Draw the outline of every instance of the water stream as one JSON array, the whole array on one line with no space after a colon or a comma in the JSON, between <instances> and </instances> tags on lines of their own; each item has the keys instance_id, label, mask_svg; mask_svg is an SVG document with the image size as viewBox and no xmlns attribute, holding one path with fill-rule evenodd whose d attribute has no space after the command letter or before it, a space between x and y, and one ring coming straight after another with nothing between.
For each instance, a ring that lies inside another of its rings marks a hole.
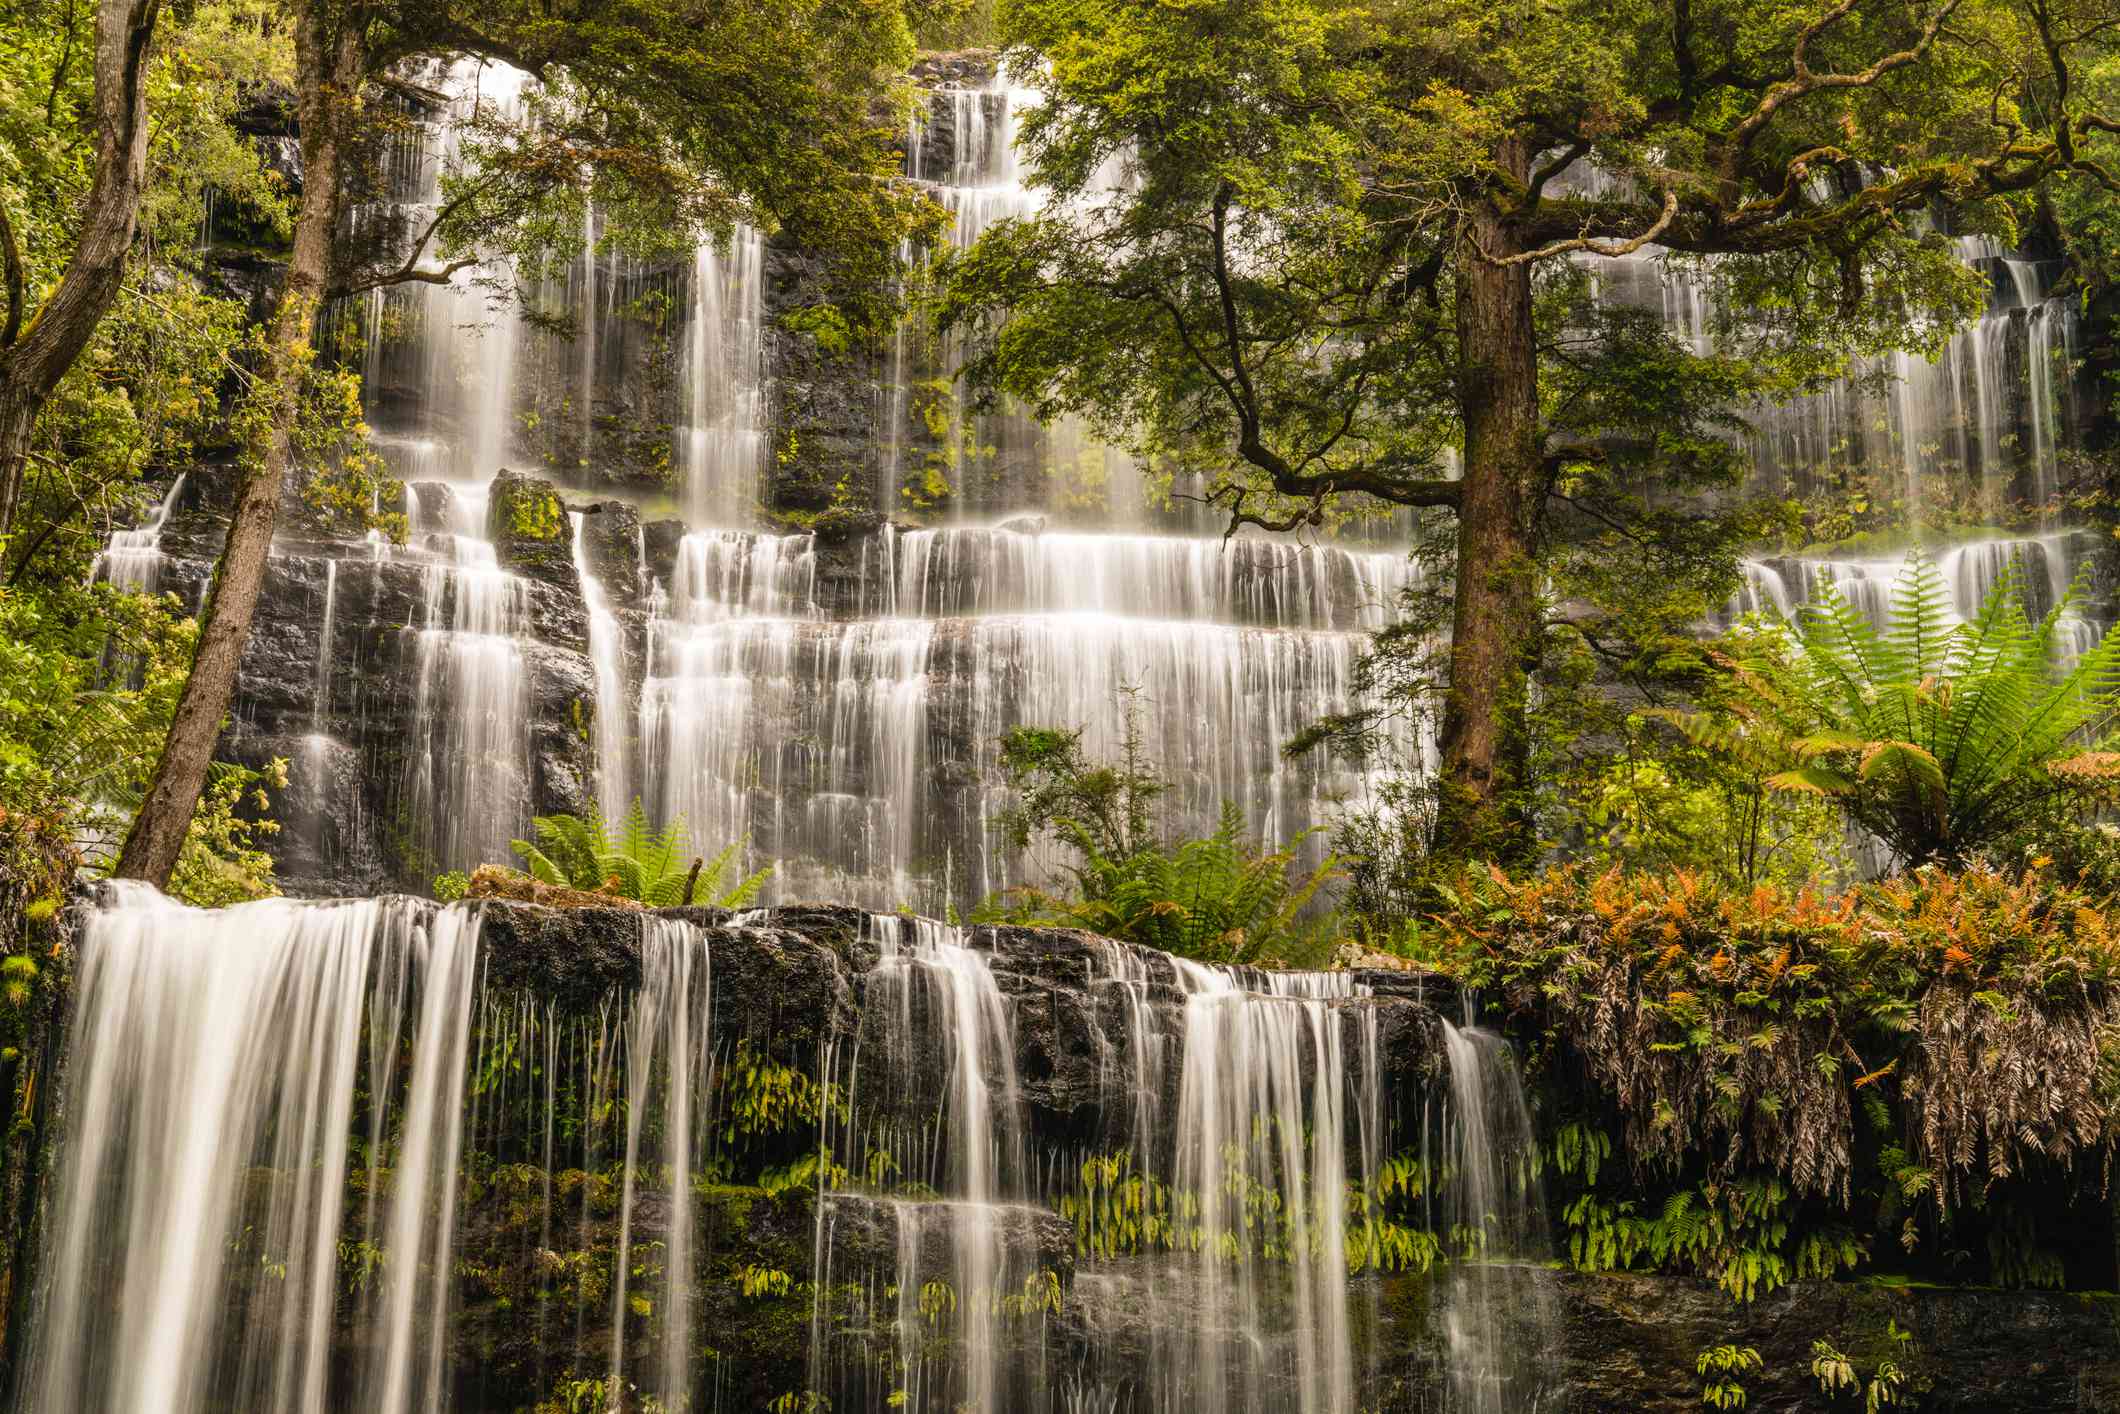
<instances>
[{"instance_id":1,"label":"water stream","mask_svg":"<svg viewBox=\"0 0 2120 1414\"><path fill-rule=\"evenodd\" d=\"M766 910L726 921L618 914L562 941L563 968L521 921L401 898L186 909L139 887L107 887L83 917L70 1057L57 1101L63 1129L18 1410L475 1411L558 1397L601 1410L742 1408L748 1360L775 1363L837 1410L1345 1411L1371 1406L1394 1378L1373 1359L1382 1282L1438 1280L1451 1292L1435 1346L1463 1414L1501 1409L1479 1391L1537 1391L1552 1353L1521 1343L1522 1297L1488 1280L1501 1254L1531 1254L1502 1176L1521 1167L1527 1121L1499 1040L1430 1022L1448 1057L1385 1050L1381 1001L1354 975L1207 967L1113 944L1011 936L896 915L866 915L844 961L812 942L819 924ZM1431 1276L1364 1258L1386 1156L1427 1136L1432 1120L1463 1197L1435 1215L1438 1250L1476 1230L1485 1242ZM762 1010L786 987L846 988L859 1019L814 1050L789 1046ZM744 1323L777 1306L788 1343L763 1352L742 1346ZM1098 1050L1071 1101L1053 1090L1056 1053ZM791 1220L815 1229L774 1249L769 1232Z\"/></svg>"}]
</instances>

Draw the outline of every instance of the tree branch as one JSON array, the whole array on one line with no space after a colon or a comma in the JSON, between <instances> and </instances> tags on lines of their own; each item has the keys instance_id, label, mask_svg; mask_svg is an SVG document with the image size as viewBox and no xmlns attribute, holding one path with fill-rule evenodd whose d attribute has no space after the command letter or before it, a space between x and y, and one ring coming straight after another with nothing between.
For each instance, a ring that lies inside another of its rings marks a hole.
<instances>
[{"instance_id":1,"label":"tree branch","mask_svg":"<svg viewBox=\"0 0 2120 1414\"><path fill-rule=\"evenodd\" d=\"M1551 181L1592 150L1592 144L1586 140L1579 140L1564 149L1551 160L1533 173L1528 184L1526 207L1535 206L1542 197L1544 189Z\"/></svg>"},{"instance_id":2,"label":"tree branch","mask_svg":"<svg viewBox=\"0 0 2120 1414\"><path fill-rule=\"evenodd\" d=\"M1611 241L1583 236L1555 242L1541 247L1504 257L1495 256L1479 248L1480 258L1490 264L1508 266L1531 263L1574 251L1584 251L1611 259L1629 255L1652 243L1671 226L1678 213L1679 201L1675 191L1665 190L1660 214L1645 231L1627 240Z\"/></svg>"},{"instance_id":3,"label":"tree branch","mask_svg":"<svg viewBox=\"0 0 2120 1414\"><path fill-rule=\"evenodd\" d=\"M1857 73L1816 73L1809 68L1806 54L1809 44L1830 26L1853 11L1859 0L1842 0L1838 5L1800 31L1792 51L1792 77L1769 90L1746 118L1731 133L1721 174L1726 182L1735 182L1741 157L1782 107L1820 90L1870 87L1890 73L1922 59L1962 0L1945 0L1911 47L1883 56Z\"/></svg>"},{"instance_id":4,"label":"tree branch","mask_svg":"<svg viewBox=\"0 0 2120 1414\"><path fill-rule=\"evenodd\" d=\"M442 224L479 193L480 188L475 184L459 192L439 208L412 246L403 263L396 271L334 287L327 291L327 298L344 298L378 288L407 283L446 284L457 273L480 262L474 256L451 262L439 271L421 272L417 267L427 247Z\"/></svg>"}]
</instances>

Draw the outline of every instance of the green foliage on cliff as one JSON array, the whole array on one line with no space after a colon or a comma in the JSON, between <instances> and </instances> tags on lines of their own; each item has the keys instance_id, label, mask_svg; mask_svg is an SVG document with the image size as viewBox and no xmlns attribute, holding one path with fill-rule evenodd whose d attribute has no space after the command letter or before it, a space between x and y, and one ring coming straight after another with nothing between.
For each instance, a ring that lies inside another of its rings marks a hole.
<instances>
[{"instance_id":1,"label":"green foliage on cliff","mask_svg":"<svg viewBox=\"0 0 2120 1414\"><path fill-rule=\"evenodd\" d=\"M566 525L559 499L549 486L541 482L513 481L503 479L497 483L496 490L501 499L494 512L512 536L533 541L549 542L559 540Z\"/></svg>"},{"instance_id":2,"label":"green foliage on cliff","mask_svg":"<svg viewBox=\"0 0 2120 1414\"><path fill-rule=\"evenodd\" d=\"M1700 1272L1744 1299L1801 1275L1821 1276L1897 1256L1964 1279L1967 1262L1994 1281L2058 1281L2073 1247L2071 1202L2102 1212L2102 1178L2120 1140L2120 945L2103 899L2059 887L2038 873L2013 879L1977 866L1957 875L1934 868L1832 897L1764 885L1746 890L1683 874L1664 878L1566 869L1520 883L1495 873L1465 874L1419 938L1429 958L1515 1013L1543 1099L1556 1206L1569 1225L1571 1260L1590 1269L1639 1266Z\"/></svg>"},{"instance_id":3,"label":"green foliage on cliff","mask_svg":"<svg viewBox=\"0 0 2120 1414\"><path fill-rule=\"evenodd\" d=\"M221 389L242 338L245 309L201 264L209 201L227 226L284 236L290 215L284 183L232 124L245 97L280 73L289 47L274 10L256 0L213 0L164 18L146 78L152 124L140 239L123 291L36 420L17 533L0 550L0 566L21 585L25 574L67 574L83 568L110 519L129 520L142 474L177 463L217 440ZM7 78L0 83L0 195L31 306L55 285L73 246L81 207L94 171L97 133L92 100L95 10L78 7L20 7L5 21Z\"/></svg>"},{"instance_id":4,"label":"green foliage on cliff","mask_svg":"<svg viewBox=\"0 0 2120 1414\"><path fill-rule=\"evenodd\" d=\"M1106 855L1080 835L1069 842L1080 853L1070 866L1079 892L1069 895L1026 886L1008 892L977 911L974 918L1078 928L1202 961L1315 965L1330 949L1329 927L1306 917L1307 910L1338 872L1332 856L1312 865L1301 860L1302 838L1282 847L1262 849L1250 842L1247 824L1234 806L1227 806L1213 835L1168 844L1152 843L1127 854Z\"/></svg>"},{"instance_id":5,"label":"green foliage on cliff","mask_svg":"<svg viewBox=\"0 0 2120 1414\"><path fill-rule=\"evenodd\" d=\"M57 897L76 870L94 874L109 867L118 838L144 790L189 660L195 627L178 616L174 598L126 594L104 583L88 587L34 580L28 588L0 588L0 821L22 822L27 834L6 836L29 851L0 863L0 873L45 880L29 897ZM285 784L277 766L259 772L222 764L195 817L170 892L207 907L274 892L271 861L261 846L272 830L266 788Z\"/></svg>"},{"instance_id":6,"label":"green foliage on cliff","mask_svg":"<svg viewBox=\"0 0 2120 1414\"><path fill-rule=\"evenodd\" d=\"M1216 831L1200 839L1168 839L1159 824L1157 803L1170 788L1149 770L1135 700L1129 692L1121 759L1113 764L1092 759L1083 749L1080 729L1012 728L1001 743L1001 762L1013 796L997 821L1002 843L1019 854L1042 845L1062 851L1059 867L1073 879L1067 891L1023 886L986 900L974 915L977 919L1075 927L1208 962L1318 962L1329 949L1329 926L1311 915L1325 887L1339 878L1339 861L1329 854L1312 864L1303 860L1306 836L1264 849L1252 840L1241 810L1226 802Z\"/></svg>"}]
</instances>

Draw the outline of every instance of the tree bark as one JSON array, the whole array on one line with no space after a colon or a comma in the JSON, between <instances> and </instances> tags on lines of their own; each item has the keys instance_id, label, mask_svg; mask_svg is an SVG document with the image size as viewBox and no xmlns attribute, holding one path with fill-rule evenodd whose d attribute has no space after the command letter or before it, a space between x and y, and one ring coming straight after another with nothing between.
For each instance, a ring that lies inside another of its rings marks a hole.
<instances>
[{"instance_id":1,"label":"tree bark","mask_svg":"<svg viewBox=\"0 0 2120 1414\"><path fill-rule=\"evenodd\" d=\"M181 853L230 701L266 571L280 497L294 453L293 436L306 375L313 358L312 336L333 264L343 185L342 167L366 60L357 26L335 24L326 0L309 0L299 11L296 30L297 100L304 182L287 281L273 318L264 360L242 416L247 426L244 474L193 661L145 802L132 827L114 874L166 887Z\"/></svg>"},{"instance_id":2,"label":"tree bark","mask_svg":"<svg viewBox=\"0 0 2120 1414\"><path fill-rule=\"evenodd\" d=\"M24 308L28 294L13 232L0 211L0 240L5 246L6 306L0 326L0 540L6 539L17 519L36 417L85 347L118 294L144 194L149 127L146 114L145 73L161 0L100 0L96 19L94 97L97 131L95 171L73 254L53 294L31 315Z\"/></svg>"},{"instance_id":3,"label":"tree bark","mask_svg":"<svg viewBox=\"0 0 2120 1414\"><path fill-rule=\"evenodd\" d=\"M1441 724L1439 793L1433 849L1440 855L1522 862L1535 853L1529 811L1527 691L1538 634L1537 515L1542 454L1530 263L1498 264L1522 245L1504 213L1483 202L1460 237L1455 263L1459 403L1465 439L1458 512L1455 589L1449 682ZM1521 183L1528 174L1529 154L1520 143L1504 142L1498 164Z\"/></svg>"}]
</instances>

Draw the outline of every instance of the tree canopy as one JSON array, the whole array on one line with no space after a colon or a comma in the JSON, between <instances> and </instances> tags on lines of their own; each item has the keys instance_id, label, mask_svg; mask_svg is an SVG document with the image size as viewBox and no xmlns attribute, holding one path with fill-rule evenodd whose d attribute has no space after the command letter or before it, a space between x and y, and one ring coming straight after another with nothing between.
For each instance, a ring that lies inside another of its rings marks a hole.
<instances>
[{"instance_id":1,"label":"tree canopy","mask_svg":"<svg viewBox=\"0 0 2120 1414\"><path fill-rule=\"evenodd\" d=\"M2034 187L2114 188L2115 121L2098 105L2114 30L2096 6L2036 3L1700 4L1690 0L1528 7L1253 0L1152 6L1013 0L1000 21L1020 76L1044 93L1023 137L1029 167L1052 196L1043 216L993 230L955 271L944 316L984 335L973 376L1048 413L1078 412L1170 467L1199 471L1231 522L1287 530L1371 506L1428 508L1449 518L1456 575L1444 682L1439 847L1505 855L1529 849L1527 685L1541 658L1541 579L1570 517L1606 528L1670 580L1729 574L1734 543L1712 514L1652 510L1648 491L1736 486L1742 468L1730 438L1749 401L1814 389L1865 353L1935 347L1983 304L1984 288L1937 227L2014 234ZM1709 284L1717 317L1712 348L1693 348L1644 318L1585 299L1596 261L1655 250Z\"/></svg>"}]
</instances>

